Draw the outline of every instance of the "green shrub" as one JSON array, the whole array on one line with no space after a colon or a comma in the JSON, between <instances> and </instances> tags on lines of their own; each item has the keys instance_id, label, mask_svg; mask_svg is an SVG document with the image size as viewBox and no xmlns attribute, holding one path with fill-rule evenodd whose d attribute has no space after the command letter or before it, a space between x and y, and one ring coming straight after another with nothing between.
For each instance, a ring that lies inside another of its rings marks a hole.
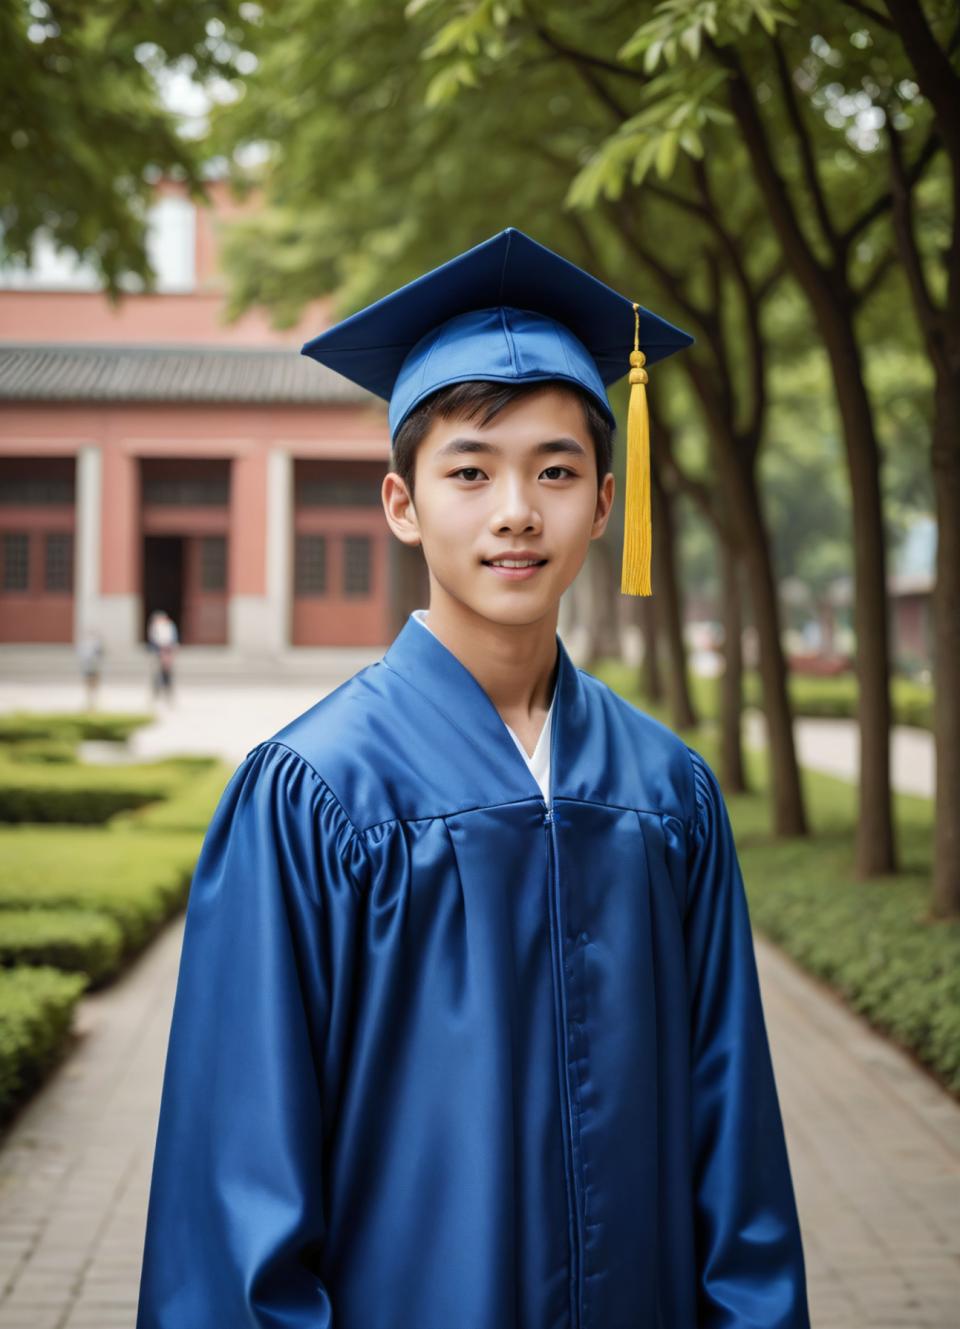
<instances>
[{"instance_id":1,"label":"green shrub","mask_svg":"<svg viewBox=\"0 0 960 1329\"><path fill-rule=\"evenodd\" d=\"M75 743L60 739L31 739L20 742L8 744L2 749L2 760L6 762L61 763L76 763L78 759Z\"/></svg>"},{"instance_id":2,"label":"green shrub","mask_svg":"<svg viewBox=\"0 0 960 1329\"><path fill-rule=\"evenodd\" d=\"M852 673L823 678L793 673L788 679L788 691L793 715L821 718L855 718L857 706L857 681ZM895 723L929 729L933 729L933 690L930 685L897 676L892 679L891 698ZM640 696L641 670L620 660L603 659L590 671L649 713L669 724L668 708L662 704L652 705ZM720 678L690 675L689 682L694 707L701 721L716 721L720 713ZM749 706L762 707L762 692L759 675L755 670L745 670L743 682L744 703Z\"/></svg>"},{"instance_id":3,"label":"green shrub","mask_svg":"<svg viewBox=\"0 0 960 1329\"><path fill-rule=\"evenodd\" d=\"M0 822L13 823L27 822L101 824L120 811L164 798L173 792L185 777L183 761L166 761L142 764L100 765L82 763L47 765L9 761L0 757Z\"/></svg>"},{"instance_id":4,"label":"green shrub","mask_svg":"<svg viewBox=\"0 0 960 1329\"><path fill-rule=\"evenodd\" d=\"M205 832L233 768L224 762L208 763L205 767L183 782L170 797L160 802L119 814L114 820L115 825L125 825L137 829L169 830Z\"/></svg>"},{"instance_id":5,"label":"green shrub","mask_svg":"<svg viewBox=\"0 0 960 1329\"><path fill-rule=\"evenodd\" d=\"M29 909L0 909L0 965L7 967L22 965L49 965L61 970L88 974L92 986L101 984L119 970L124 948L124 935L117 921L105 915L85 910L34 907Z\"/></svg>"},{"instance_id":6,"label":"green shrub","mask_svg":"<svg viewBox=\"0 0 960 1329\"><path fill-rule=\"evenodd\" d=\"M85 975L64 973L54 968L25 966L0 971L0 1120L6 1120L16 1106L43 1076L61 1053L68 1033L74 1007L88 983Z\"/></svg>"},{"instance_id":7,"label":"green shrub","mask_svg":"<svg viewBox=\"0 0 960 1329\"><path fill-rule=\"evenodd\" d=\"M0 742L20 742L31 739L51 738L74 742L90 739L124 742L138 728L153 722L154 717L147 713L72 712L62 713L46 713L30 711L13 711L0 715Z\"/></svg>"},{"instance_id":8,"label":"green shrub","mask_svg":"<svg viewBox=\"0 0 960 1329\"><path fill-rule=\"evenodd\" d=\"M0 829L0 909L62 908L88 910L111 917L121 929L126 953L138 950L170 916L184 905L202 837L193 832L132 831L120 828L11 826Z\"/></svg>"}]
</instances>

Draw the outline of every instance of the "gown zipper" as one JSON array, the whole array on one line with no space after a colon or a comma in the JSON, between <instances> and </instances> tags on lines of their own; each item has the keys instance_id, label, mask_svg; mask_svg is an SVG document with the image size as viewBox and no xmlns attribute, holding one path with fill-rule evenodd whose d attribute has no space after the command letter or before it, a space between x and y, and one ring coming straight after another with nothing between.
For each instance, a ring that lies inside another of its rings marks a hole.
<instances>
[{"instance_id":1,"label":"gown zipper","mask_svg":"<svg viewBox=\"0 0 960 1329\"><path fill-rule=\"evenodd\" d=\"M567 1011L564 972L562 918L560 900L556 822L553 809L544 806L543 824L548 827L547 850L551 903L551 946L553 959L555 992L559 1002L558 1035L558 1058L564 1111L563 1120L566 1161L566 1185L570 1228L571 1270L571 1329L581 1329L580 1303L583 1237L581 1226L581 1208L573 1140L574 1125L567 1053L568 1045Z\"/></svg>"}]
</instances>

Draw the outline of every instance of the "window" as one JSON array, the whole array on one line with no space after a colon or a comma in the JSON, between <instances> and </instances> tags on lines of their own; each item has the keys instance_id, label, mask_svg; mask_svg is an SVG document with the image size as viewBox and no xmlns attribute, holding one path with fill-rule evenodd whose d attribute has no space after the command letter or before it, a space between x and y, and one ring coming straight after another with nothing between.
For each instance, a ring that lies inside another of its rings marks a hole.
<instances>
[{"instance_id":1,"label":"window","mask_svg":"<svg viewBox=\"0 0 960 1329\"><path fill-rule=\"evenodd\" d=\"M326 538L321 535L304 534L296 536L295 553L295 595L318 595L326 592Z\"/></svg>"},{"instance_id":2,"label":"window","mask_svg":"<svg viewBox=\"0 0 960 1329\"><path fill-rule=\"evenodd\" d=\"M377 507L381 505L381 479L344 479L335 479L304 479L297 485L296 500L298 505L306 507L325 506L370 506Z\"/></svg>"},{"instance_id":3,"label":"window","mask_svg":"<svg viewBox=\"0 0 960 1329\"><path fill-rule=\"evenodd\" d=\"M226 536L201 536L200 581L201 589L205 591L224 591L226 587Z\"/></svg>"},{"instance_id":4,"label":"window","mask_svg":"<svg viewBox=\"0 0 960 1329\"><path fill-rule=\"evenodd\" d=\"M56 532L45 535L44 585L45 591L60 592L71 592L73 588L73 534L68 532Z\"/></svg>"},{"instance_id":5,"label":"window","mask_svg":"<svg viewBox=\"0 0 960 1329\"><path fill-rule=\"evenodd\" d=\"M3 571L2 588L6 591L27 591L29 587L29 535L25 532L5 532L3 536Z\"/></svg>"},{"instance_id":6,"label":"window","mask_svg":"<svg viewBox=\"0 0 960 1329\"><path fill-rule=\"evenodd\" d=\"M370 537L363 535L349 536L344 536L344 578L343 591L345 596L361 596L370 594L370 577L371 543Z\"/></svg>"},{"instance_id":7,"label":"window","mask_svg":"<svg viewBox=\"0 0 960 1329\"><path fill-rule=\"evenodd\" d=\"M166 506L227 506L229 499L229 477L225 471L221 474L195 474L187 473L182 475L158 474L145 471L143 481L143 502L149 505Z\"/></svg>"},{"instance_id":8,"label":"window","mask_svg":"<svg viewBox=\"0 0 960 1329\"><path fill-rule=\"evenodd\" d=\"M72 507L75 497L75 465L73 458L0 457L0 507L55 506Z\"/></svg>"}]
</instances>

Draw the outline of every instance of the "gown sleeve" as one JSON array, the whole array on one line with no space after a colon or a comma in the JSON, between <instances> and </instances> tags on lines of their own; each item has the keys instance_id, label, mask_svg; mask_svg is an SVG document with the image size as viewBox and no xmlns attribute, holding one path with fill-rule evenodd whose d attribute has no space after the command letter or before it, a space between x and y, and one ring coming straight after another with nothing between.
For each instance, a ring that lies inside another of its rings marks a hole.
<instances>
[{"instance_id":1,"label":"gown sleeve","mask_svg":"<svg viewBox=\"0 0 960 1329\"><path fill-rule=\"evenodd\" d=\"M191 884L165 1066L149 1200L136 1329L209 1329L221 1325L249 1329L336 1329L336 1314L319 1272L327 1221L323 1198L324 1108L322 1089L341 1054L356 902L357 836L341 807L312 768L290 748L269 741L250 752L226 785L205 837Z\"/></svg>"},{"instance_id":2,"label":"gown sleeve","mask_svg":"<svg viewBox=\"0 0 960 1329\"><path fill-rule=\"evenodd\" d=\"M690 1007L695 1236L698 1273L698 1329L809 1329L803 1250L783 1128L765 1024L746 896L728 814L716 777L702 757L691 749L696 797L684 921Z\"/></svg>"}]
</instances>

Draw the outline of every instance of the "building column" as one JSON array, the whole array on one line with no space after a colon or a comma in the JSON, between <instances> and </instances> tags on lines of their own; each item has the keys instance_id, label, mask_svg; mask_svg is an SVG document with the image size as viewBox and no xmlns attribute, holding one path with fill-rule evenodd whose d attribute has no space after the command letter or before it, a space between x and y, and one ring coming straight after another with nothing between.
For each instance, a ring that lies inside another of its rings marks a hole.
<instances>
[{"instance_id":1,"label":"building column","mask_svg":"<svg viewBox=\"0 0 960 1329\"><path fill-rule=\"evenodd\" d=\"M102 460L99 446L89 445L80 448L76 457L74 546L75 552L74 597L74 639L79 642L86 632L95 628L103 631L99 619L101 512Z\"/></svg>"},{"instance_id":2,"label":"building column","mask_svg":"<svg viewBox=\"0 0 960 1329\"><path fill-rule=\"evenodd\" d=\"M289 452L275 448L268 455L267 492L267 545L266 549L267 597L270 613L269 623L271 644L278 651L286 650L290 645L291 635L293 559L293 508L294 490L293 460Z\"/></svg>"},{"instance_id":3,"label":"building column","mask_svg":"<svg viewBox=\"0 0 960 1329\"><path fill-rule=\"evenodd\" d=\"M250 655L283 652L289 643L290 553L292 506L292 464L289 454L278 449L234 459L231 480L229 639L231 647Z\"/></svg>"},{"instance_id":4,"label":"building column","mask_svg":"<svg viewBox=\"0 0 960 1329\"><path fill-rule=\"evenodd\" d=\"M127 651L141 644L142 570L138 459L113 446L102 451L98 448L83 448L78 462L78 525L85 525L84 510L90 515L96 509L96 521L90 523L90 530L96 532L97 564L92 597L92 625L97 628L107 650ZM84 543L90 537L84 533L80 538Z\"/></svg>"}]
</instances>

